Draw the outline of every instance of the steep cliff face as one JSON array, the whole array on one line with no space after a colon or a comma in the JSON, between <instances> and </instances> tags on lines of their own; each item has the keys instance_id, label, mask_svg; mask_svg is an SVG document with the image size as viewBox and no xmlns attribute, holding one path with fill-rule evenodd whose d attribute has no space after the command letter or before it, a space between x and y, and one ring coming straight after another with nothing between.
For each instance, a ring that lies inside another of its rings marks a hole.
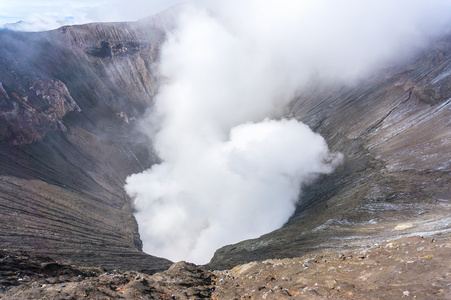
<instances>
[{"instance_id":1,"label":"steep cliff face","mask_svg":"<svg viewBox=\"0 0 451 300\"><path fill-rule=\"evenodd\" d=\"M149 256L140 251L142 246L132 212L131 200L122 189L127 175L141 171L150 166L153 159L148 148L149 142L135 132L136 121L152 102L152 98L157 89L155 63L158 58L158 49L164 37L164 22L157 17L132 24L93 24L61 28L50 32L36 33L0 32L0 43L0 248L10 251L24 250L84 264L97 264L138 269L152 272L169 267L169 261Z\"/></svg>"},{"instance_id":2,"label":"steep cliff face","mask_svg":"<svg viewBox=\"0 0 451 300\"><path fill-rule=\"evenodd\" d=\"M351 87L318 87L305 92L291 104L289 113L307 124L325 138L331 148L344 154L344 162L332 175L325 176L310 186L305 187L296 211L289 221L280 229L256 239L225 247L217 251L211 263L213 268L227 268L239 263L276 257L293 257L323 249L342 249L367 246L386 239L418 233L425 234L450 230L451 169L451 79L450 75L451 61L451 37L437 42L429 49L407 63L384 70L379 74Z\"/></svg>"}]
</instances>

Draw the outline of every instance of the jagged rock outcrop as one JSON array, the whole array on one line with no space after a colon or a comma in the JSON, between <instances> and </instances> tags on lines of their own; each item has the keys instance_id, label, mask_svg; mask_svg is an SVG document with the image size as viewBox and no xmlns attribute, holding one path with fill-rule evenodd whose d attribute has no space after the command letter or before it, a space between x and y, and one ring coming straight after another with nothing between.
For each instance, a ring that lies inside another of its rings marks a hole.
<instances>
[{"instance_id":1,"label":"jagged rock outcrop","mask_svg":"<svg viewBox=\"0 0 451 300\"><path fill-rule=\"evenodd\" d=\"M134 271L128 271L110 270L92 267L79 267L58 263L49 258L32 256L24 254L8 254L0 252L0 298L5 299L119 299L194 299L211 298L215 279L213 273L202 269L196 265L184 262L173 264L167 271L158 273L152 276Z\"/></svg>"},{"instance_id":2,"label":"jagged rock outcrop","mask_svg":"<svg viewBox=\"0 0 451 300\"><path fill-rule=\"evenodd\" d=\"M16 92L12 91L8 92L0 81L0 143L7 143L13 145L27 144L37 141L42 141L46 133L50 130L67 130L62 121L62 119L68 112L76 110L80 113L80 109L71 96L64 83L58 80L53 80L45 81L40 79L35 82L26 90L23 88Z\"/></svg>"}]
</instances>

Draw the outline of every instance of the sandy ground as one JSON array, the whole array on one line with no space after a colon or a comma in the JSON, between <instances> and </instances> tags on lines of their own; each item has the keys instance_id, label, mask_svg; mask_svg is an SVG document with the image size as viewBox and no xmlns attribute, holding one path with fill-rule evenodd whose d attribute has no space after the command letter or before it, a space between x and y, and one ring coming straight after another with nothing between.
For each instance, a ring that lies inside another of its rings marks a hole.
<instances>
[{"instance_id":1,"label":"sandy ground","mask_svg":"<svg viewBox=\"0 0 451 300\"><path fill-rule=\"evenodd\" d=\"M214 272L217 277L214 299L289 299L293 298L306 299L422 299L451 299L451 243L448 235L423 238L419 236L400 239L375 245L368 249L342 253L332 252L324 252L319 255L311 255L293 259L271 260L256 262L238 266L228 271Z\"/></svg>"}]
</instances>

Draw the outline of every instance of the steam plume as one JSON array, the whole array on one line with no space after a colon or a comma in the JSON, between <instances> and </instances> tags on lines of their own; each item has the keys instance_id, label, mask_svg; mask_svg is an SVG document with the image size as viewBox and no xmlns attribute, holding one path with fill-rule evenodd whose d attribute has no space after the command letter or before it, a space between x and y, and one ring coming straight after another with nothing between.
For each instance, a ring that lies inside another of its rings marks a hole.
<instances>
[{"instance_id":1,"label":"steam plume","mask_svg":"<svg viewBox=\"0 0 451 300\"><path fill-rule=\"evenodd\" d=\"M162 50L161 71L165 81L145 123L162 163L127 179L126 190L135 199L136 217L146 252L176 260L184 259L198 263L208 262L215 249L223 245L258 236L282 226L293 213L302 185L321 173L330 173L341 158L340 154L330 154L323 138L298 121L282 118L284 108L313 77L325 83L332 82L353 83L379 65L406 55L406 49L417 49L433 34L439 34L446 23L445 18L450 7L450 1L306 1L282 1L230 0L209 2L208 6L186 6L179 18L177 28L170 33Z\"/></svg>"}]
</instances>

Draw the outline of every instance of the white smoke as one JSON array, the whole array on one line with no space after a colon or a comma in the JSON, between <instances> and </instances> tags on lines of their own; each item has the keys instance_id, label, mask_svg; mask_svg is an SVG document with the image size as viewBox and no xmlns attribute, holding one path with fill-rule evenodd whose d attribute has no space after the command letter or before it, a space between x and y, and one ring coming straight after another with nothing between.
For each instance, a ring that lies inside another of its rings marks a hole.
<instances>
[{"instance_id":1,"label":"white smoke","mask_svg":"<svg viewBox=\"0 0 451 300\"><path fill-rule=\"evenodd\" d=\"M261 235L282 226L293 212L300 193L301 186L319 174L330 173L341 158L340 154L330 154L324 139L300 122L281 118L285 107L312 78L326 83L332 81L346 84L357 80L381 64L402 57L421 46L432 35L439 34L448 20L450 1L356 1L309 0L299 1L225 0L208 2L202 6L187 6L180 15L176 29L169 33L161 54L161 72L165 81L145 124L161 163L142 173L133 175L127 179L126 190L135 200L136 216L145 252L175 260L183 259L199 263L208 262L215 250L221 246Z\"/></svg>"},{"instance_id":2,"label":"white smoke","mask_svg":"<svg viewBox=\"0 0 451 300\"><path fill-rule=\"evenodd\" d=\"M279 121L267 120L257 123L247 123L236 126L231 131L229 139L225 141L214 134L188 133L186 139L182 137L186 132L180 132L182 141L177 142L178 150L169 149L168 155L162 154L165 162L155 166L141 174L131 176L127 182L127 191L136 198L135 203L137 210L135 216L139 225L146 252L163 256L176 260L185 259L199 263L207 262L215 250L222 245L261 235L282 226L293 212L299 195L300 183L319 173L327 173L332 171L331 160L336 159L329 155L324 139L314 133L305 125L294 120L284 120Z\"/></svg>"}]
</instances>

